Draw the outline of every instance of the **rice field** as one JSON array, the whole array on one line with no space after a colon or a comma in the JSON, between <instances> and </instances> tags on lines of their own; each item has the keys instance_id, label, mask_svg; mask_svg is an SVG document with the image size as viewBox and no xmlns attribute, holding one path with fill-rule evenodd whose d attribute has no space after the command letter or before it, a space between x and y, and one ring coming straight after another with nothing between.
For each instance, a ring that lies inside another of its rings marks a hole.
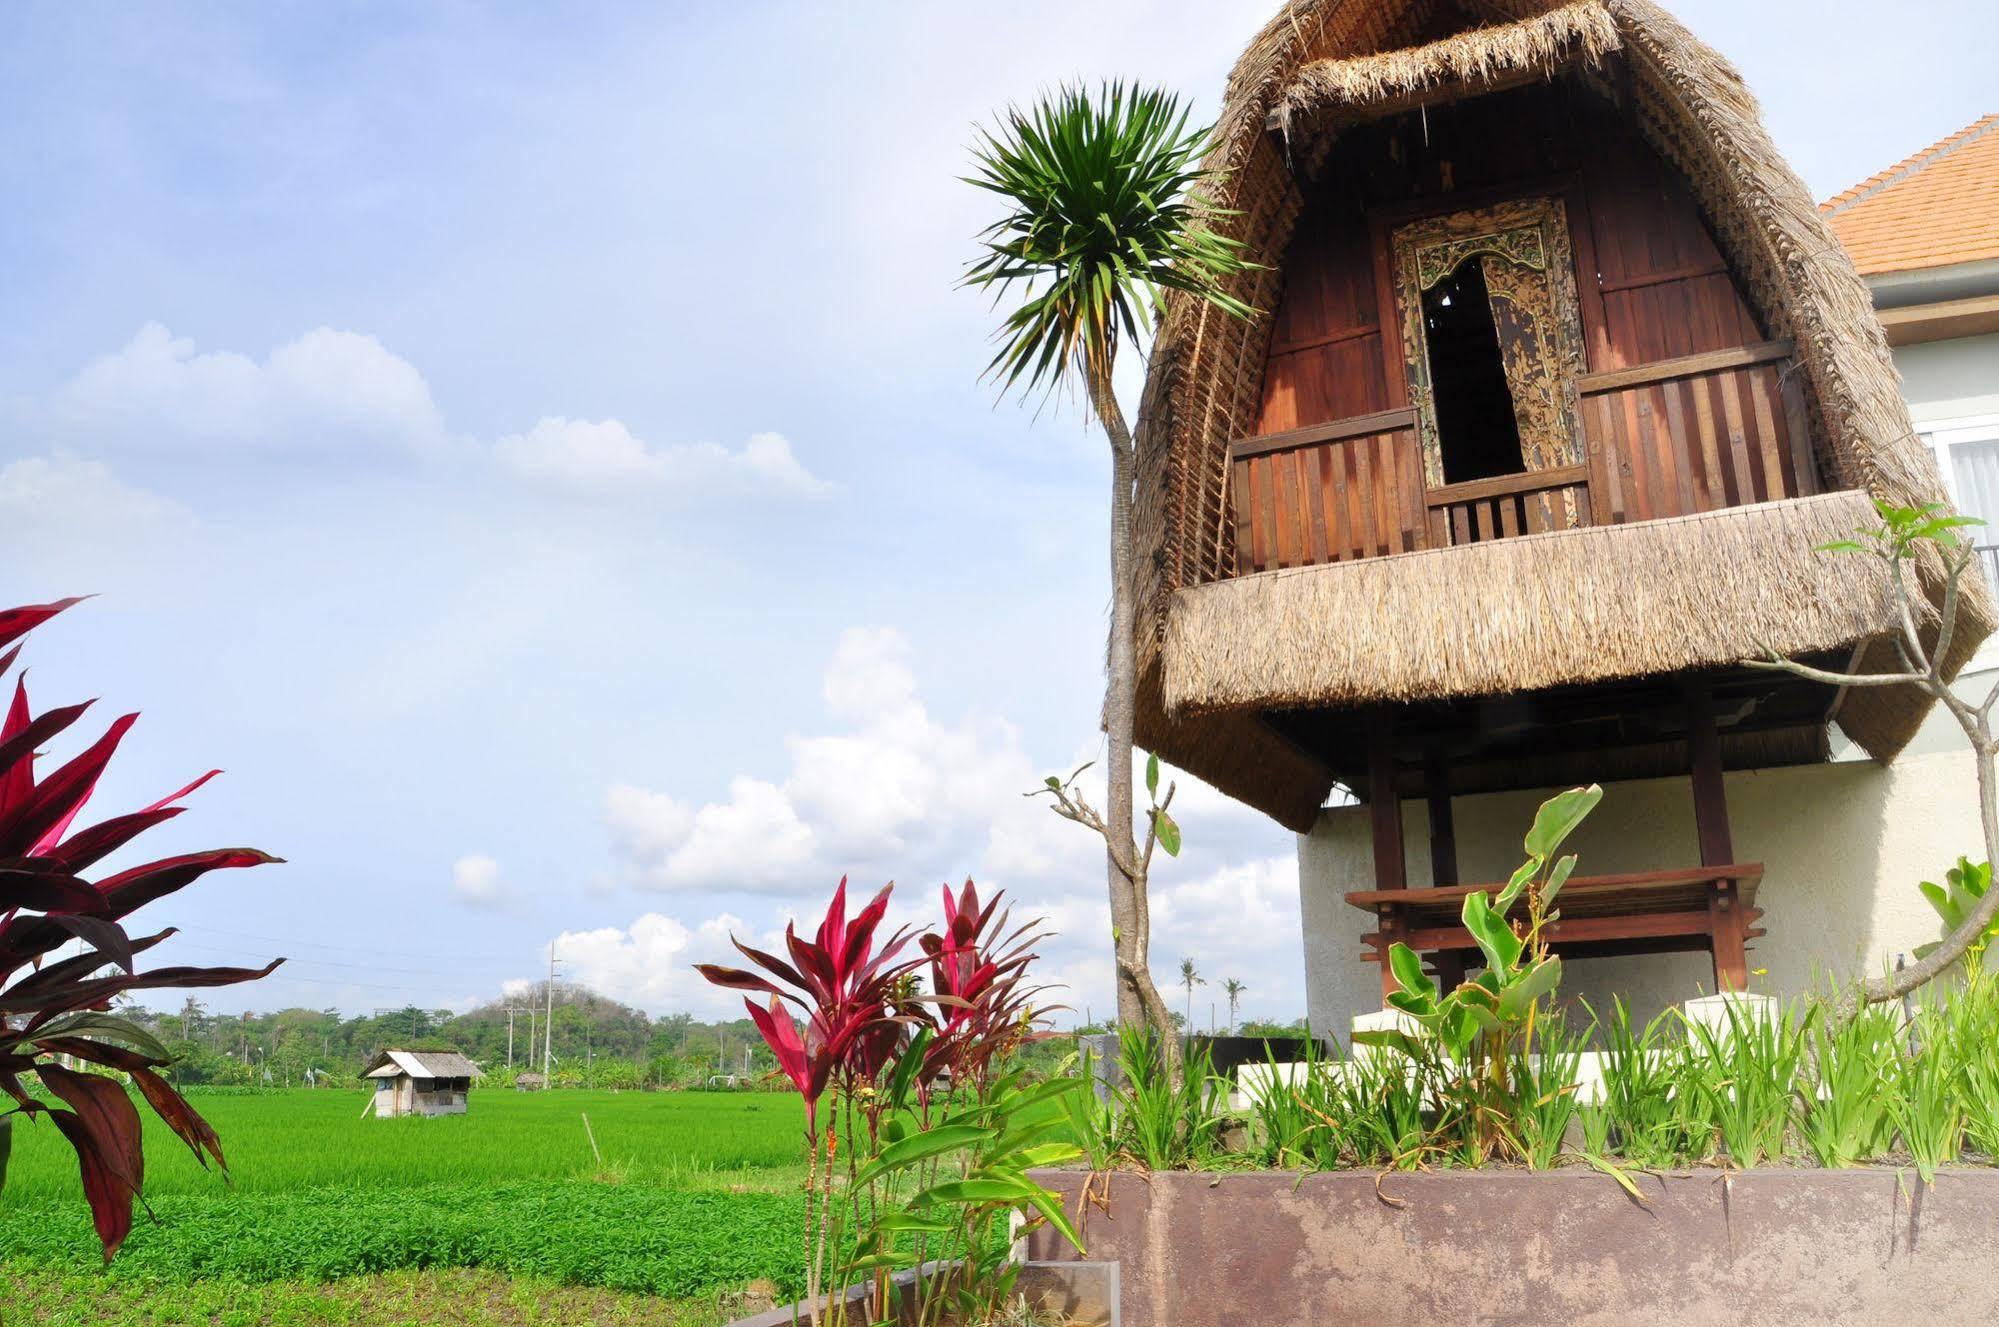
<instances>
[{"instance_id":1,"label":"rice field","mask_svg":"<svg viewBox=\"0 0 1999 1327\"><path fill-rule=\"evenodd\" d=\"M468 1114L433 1118L363 1119L364 1090L298 1090L240 1094L193 1092L189 1099L219 1132L237 1194L280 1193L322 1187L357 1190L406 1189L431 1184L583 1179L605 1168L627 1183L666 1187L769 1180L758 1172L800 1165L803 1107L794 1095L769 1093L669 1093L473 1090ZM74 1155L47 1121L18 1121L2 1204L82 1199ZM225 1194L228 1190L144 1106L147 1197ZM586 1115L605 1165L598 1167L583 1123Z\"/></svg>"},{"instance_id":2,"label":"rice field","mask_svg":"<svg viewBox=\"0 0 1999 1327\"><path fill-rule=\"evenodd\" d=\"M17 1321L67 1323L63 1305L84 1298L101 1303L104 1321L142 1290L150 1323L235 1321L236 1315L196 1307L229 1300L232 1287L264 1287L301 1305L302 1321L346 1321L326 1316L353 1297L324 1287L377 1287L387 1279L448 1273L485 1276L490 1283L590 1288L622 1321L638 1302L647 1321L719 1321L747 1287L790 1294L799 1270L802 1108L792 1095L475 1091L468 1114L430 1119L363 1119L364 1092L331 1090L197 1095L191 1099L221 1134L234 1185L199 1167L185 1147L146 1113L147 1200L158 1221L140 1217L115 1265L102 1272L73 1156L47 1122L19 1121L0 1214L0 1296L28 1311ZM501 1295L496 1316L464 1322L510 1321Z\"/></svg>"}]
</instances>

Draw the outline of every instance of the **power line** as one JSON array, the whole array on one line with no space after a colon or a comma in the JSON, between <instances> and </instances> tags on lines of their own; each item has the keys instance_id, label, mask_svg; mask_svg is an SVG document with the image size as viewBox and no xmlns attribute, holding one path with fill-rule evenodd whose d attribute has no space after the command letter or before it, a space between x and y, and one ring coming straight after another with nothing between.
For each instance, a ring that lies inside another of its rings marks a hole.
<instances>
[{"instance_id":1,"label":"power line","mask_svg":"<svg viewBox=\"0 0 1999 1327\"><path fill-rule=\"evenodd\" d=\"M405 968L304 957L287 959L288 965L304 964L320 967L333 967L357 969L363 971L427 976L436 975L436 970L427 968ZM236 949L193 942L181 942L180 947L221 954L237 954Z\"/></svg>"},{"instance_id":2,"label":"power line","mask_svg":"<svg viewBox=\"0 0 1999 1327\"><path fill-rule=\"evenodd\" d=\"M289 947L319 948L345 952L367 954L382 954L394 957L429 959L429 955L419 952L382 949L372 946L349 946L320 941L283 938L239 932L205 925L178 928L183 932L194 931L210 935L249 940ZM519 962L521 954L466 954L461 951L454 956L454 961L474 960Z\"/></svg>"}]
</instances>

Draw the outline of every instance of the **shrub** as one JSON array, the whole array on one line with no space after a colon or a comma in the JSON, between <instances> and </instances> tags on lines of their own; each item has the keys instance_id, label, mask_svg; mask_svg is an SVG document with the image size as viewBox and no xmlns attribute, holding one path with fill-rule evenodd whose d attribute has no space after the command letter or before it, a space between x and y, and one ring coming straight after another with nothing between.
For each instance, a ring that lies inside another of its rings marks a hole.
<instances>
[{"instance_id":1,"label":"shrub","mask_svg":"<svg viewBox=\"0 0 1999 1327\"><path fill-rule=\"evenodd\" d=\"M0 734L0 1089L15 1103L0 1119L0 1186L4 1183L13 1115L46 1116L76 1151L94 1226L107 1262L132 1228L132 1205L144 1186L139 1117L125 1087L111 1077L62 1067L57 1055L125 1073L155 1111L202 1161L225 1165L217 1134L157 1070L172 1060L168 1050L146 1030L107 1013L114 998L139 989L223 986L266 976L282 959L260 969L171 966L140 972L135 959L173 934L171 927L136 939L121 924L129 914L216 869L252 866L278 860L254 849L219 849L156 860L90 881L81 874L152 827L181 814L177 802L219 772L210 771L152 805L70 832L136 714L122 716L78 756L37 778L36 751L81 719L91 701L32 714L23 677L18 679ZM70 599L0 612L0 675L12 668L25 633L79 601ZM24 1085L28 1073L61 1105L50 1105ZM49 956L70 941L80 942L80 954L48 962Z\"/></svg>"}]
</instances>

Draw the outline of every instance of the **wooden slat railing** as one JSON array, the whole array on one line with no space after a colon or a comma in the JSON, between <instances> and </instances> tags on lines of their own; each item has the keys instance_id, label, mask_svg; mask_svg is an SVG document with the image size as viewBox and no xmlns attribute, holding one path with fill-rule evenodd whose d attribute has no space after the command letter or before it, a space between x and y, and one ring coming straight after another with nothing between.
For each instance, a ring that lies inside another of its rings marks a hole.
<instances>
[{"instance_id":1,"label":"wooden slat railing","mask_svg":"<svg viewBox=\"0 0 1999 1327\"><path fill-rule=\"evenodd\" d=\"M1440 547L1570 528L1591 524L1588 466L1576 465L1441 486L1427 490L1426 501L1432 545Z\"/></svg>"},{"instance_id":2,"label":"wooden slat railing","mask_svg":"<svg viewBox=\"0 0 1999 1327\"><path fill-rule=\"evenodd\" d=\"M1244 573L1335 562L1413 550L1424 546L1426 516L1414 411L1404 409L1377 413L1240 442L1231 447L1231 474L1238 570Z\"/></svg>"},{"instance_id":3,"label":"wooden slat railing","mask_svg":"<svg viewBox=\"0 0 1999 1327\"><path fill-rule=\"evenodd\" d=\"M1587 456L1582 464L1433 487L1425 485L1414 409L1389 410L1239 441L1229 448L1237 574L1320 564L1588 526L1687 515L1725 507L1804 496L1821 491L1801 388L1791 368L1792 342L1773 341L1584 376L1576 380Z\"/></svg>"},{"instance_id":4,"label":"wooden slat railing","mask_svg":"<svg viewBox=\"0 0 1999 1327\"><path fill-rule=\"evenodd\" d=\"M1793 343L1778 341L1588 376L1578 380L1584 430L1589 450L1596 520L1605 524L1686 515L1722 508L1810 495L1820 490L1803 399L1795 375L1785 372Z\"/></svg>"}]
</instances>

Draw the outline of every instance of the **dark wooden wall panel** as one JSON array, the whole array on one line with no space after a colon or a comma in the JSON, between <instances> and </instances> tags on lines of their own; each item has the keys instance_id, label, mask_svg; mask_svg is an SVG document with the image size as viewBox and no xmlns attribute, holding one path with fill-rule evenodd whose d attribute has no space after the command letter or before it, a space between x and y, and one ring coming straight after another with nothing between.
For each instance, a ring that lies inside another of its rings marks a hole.
<instances>
[{"instance_id":1,"label":"dark wooden wall panel","mask_svg":"<svg viewBox=\"0 0 1999 1327\"><path fill-rule=\"evenodd\" d=\"M1372 251L1365 216L1350 203L1309 210L1299 223L1285 266L1285 287L1275 318L1256 436L1387 409L1391 402L1384 368Z\"/></svg>"}]
</instances>

